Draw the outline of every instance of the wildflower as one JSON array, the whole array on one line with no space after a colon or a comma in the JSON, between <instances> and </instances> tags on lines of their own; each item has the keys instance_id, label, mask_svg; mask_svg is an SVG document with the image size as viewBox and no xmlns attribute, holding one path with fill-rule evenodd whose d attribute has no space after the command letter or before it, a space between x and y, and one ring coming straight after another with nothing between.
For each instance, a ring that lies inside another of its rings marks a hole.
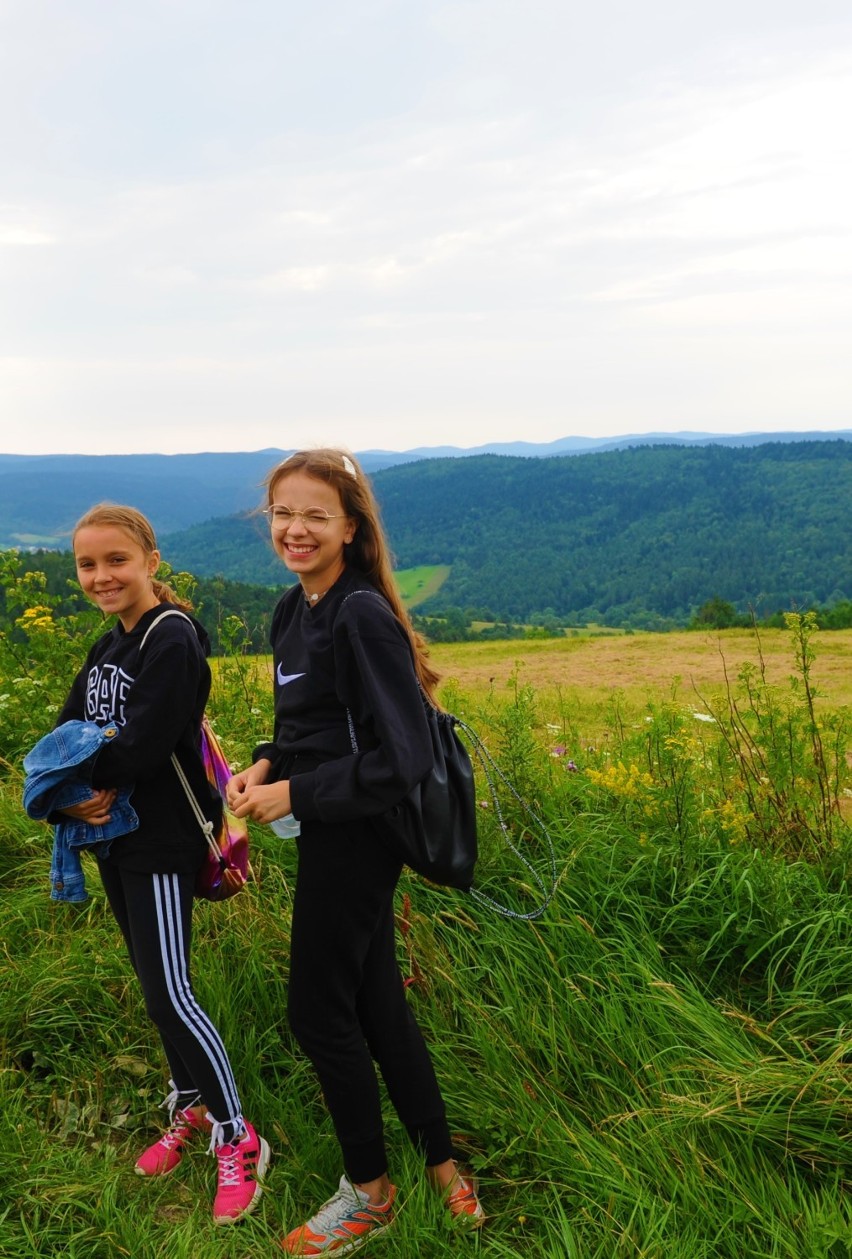
<instances>
[{"instance_id":1,"label":"wildflower","mask_svg":"<svg viewBox=\"0 0 852 1259\"><path fill-rule=\"evenodd\" d=\"M37 628L54 628L54 625L51 608L41 605L37 605L25 610L15 623L20 627L27 631Z\"/></svg>"},{"instance_id":2,"label":"wildflower","mask_svg":"<svg viewBox=\"0 0 852 1259\"><path fill-rule=\"evenodd\" d=\"M566 753L566 747L560 744L553 747L550 754L552 757L557 758L564 757Z\"/></svg>"},{"instance_id":3,"label":"wildflower","mask_svg":"<svg viewBox=\"0 0 852 1259\"><path fill-rule=\"evenodd\" d=\"M586 771L589 778L594 784L603 787L615 796L625 799L636 799L646 792L654 791L655 786L653 778L649 773L640 771L635 762L626 767L623 762L619 761L602 771L590 769Z\"/></svg>"},{"instance_id":4,"label":"wildflower","mask_svg":"<svg viewBox=\"0 0 852 1259\"><path fill-rule=\"evenodd\" d=\"M579 772L578 767L574 761L569 759L564 763L564 767L567 771L572 772Z\"/></svg>"},{"instance_id":5,"label":"wildflower","mask_svg":"<svg viewBox=\"0 0 852 1259\"><path fill-rule=\"evenodd\" d=\"M692 716L695 719L702 722L715 724L716 720L713 716L705 713L697 712L693 712Z\"/></svg>"},{"instance_id":6,"label":"wildflower","mask_svg":"<svg viewBox=\"0 0 852 1259\"><path fill-rule=\"evenodd\" d=\"M721 830L730 844L734 845L743 841L747 836L748 823L752 820L750 813L740 811L731 799L723 799L715 809L711 808L704 811L702 816L708 820L715 818Z\"/></svg>"}]
</instances>

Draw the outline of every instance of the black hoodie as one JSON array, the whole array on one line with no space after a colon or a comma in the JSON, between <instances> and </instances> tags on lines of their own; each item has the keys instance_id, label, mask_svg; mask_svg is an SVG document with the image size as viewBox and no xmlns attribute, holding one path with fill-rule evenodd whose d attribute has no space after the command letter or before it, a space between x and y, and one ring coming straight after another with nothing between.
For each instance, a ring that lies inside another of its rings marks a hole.
<instances>
[{"instance_id":1,"label":"black hoodie","mask_svg":"<svg viewBox=\"0 0 852 1259\"><path fill-rule=\"evenodd\" d=\"M254 756L272 760L271 781L290 777L292 811L298 820L337 823L378 815L403 798L434 764L431 738L416 677L409 638L386 601L358 574L348 569L315 607L308 607L300 584L286 592L275 610L271 630L275 676L275 741L257 747ZM360 751L353 753L348 721L351 714Z\"/></svg>"},{"instance_id":2,"label":"black hoodie","mask_svg":"<svg viewBox=\"0 0 852 1259\"><path fill-rule=\"evenodd\" d=\"M101 749L94 766L93 785L98 788L135 786L130 800L139 817L139 829L113 841L109 859L124 868L144 872L191 872L199 869L208 847L171 763L171 753L175 751L202 809L218 828L222 803L208 783L200 755L200 724L210 687L209 638L198 621L170 615L153 629L141 653L140 646L146 629L163 610L161 603L144 614L129 633L118 622L93 645L58 718L57 725L74 718L98 723L115 722L121 734Z\"/></svg>"}]
</instances>

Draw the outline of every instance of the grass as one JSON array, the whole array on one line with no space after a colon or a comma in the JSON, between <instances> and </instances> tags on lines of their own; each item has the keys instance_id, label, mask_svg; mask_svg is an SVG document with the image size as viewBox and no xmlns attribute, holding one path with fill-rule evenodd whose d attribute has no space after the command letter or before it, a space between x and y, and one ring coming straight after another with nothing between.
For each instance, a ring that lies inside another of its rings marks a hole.
<instances>
[{"instance_id":1,"label":"grass","mask_svg":"<svg viewBox=\"0 0 852 1259\"><path fill-rule=\"evenodd\" d=\"M787 631L779 629L760 630L759 641L753 631L739 629L705 633L701 631L623 634L582 632L563 638L433 644L430 656L449 694L491 695L499 702L508 702L521 686L534 689L542 720L573 730L579 744L597 737L615 724L642 721L650 704L671 698L691 710L703 709L705 699L724 694L726 673L733 679L744 662L754 661L758 640L764 654L768 679L782 686L793 673ZM852 629L822 634L819 643L819 681L832 709L852 708ZM271 679L271 657L252 657L248 667L261 679Z\"/></svg>"},{"instance_id":2,"label":"grass","mask_svg":"<svg viewBox=\"0 0 852 1259\"><path fill-rule=\"evenodd\" d=\"M394 576L404 603L408 609L416 608L437 592L446 580L450 571L450 566L422 566L410 569L395 571Z\"/></svg>"},{"instance_id":3,"label":"grass","mask_svg":"<svg viewBox=\"0 0 852 1259\"><path fill-rule=\"evenodd\" d=\"M557 639L433 645L431 654L438 671L460 691L509 698L519 685L532 687L549 720L564 720L597 728L607 724L615 703L626 720L638 720L645 712L649 703L673 696L686 706L701 708L699 697L723 693L726 669L733 678L744 661L754 661L757 641L751 630L727 630L710 633L688 632L590 635L585 633ZM852 629L822 634L819 643L819 680L833 707L852 707ZM793 672L786 630L760 630L759 640L765 657L768 677L782 684Z\"/></svg>"},{"instance_id":4,"label":"grass","mask_svg":"<svg viewBox=\"0 0 852 1259\"><path fill-rule=\"evenodd\" d=\"M558 851L559 885L550 911L535 923L506 922L464 897L404 876L399 898L401 965L413 979L409 998L430 1043L459 1147L481 1178L488 1223L478 1235L449 1232L389 1107L387 1124L393 1171L404 1203L393 1233L367 1252L410 1259L531 1256L564 1259L841 1259L852 1254L852 1079L852 918L848 835L820 862L723 842L699 828L680 836L660 825L650 835L635 802L611 798L549 755L551 717L618 735L615 706L637 716L672 695L676 671L711 688L723 680L716 643L691 634L435 648L452 708L463 708L546 819ZM208 1217L215 1170L200 1148L160 1184L133 1175L133 1159L157 1129L165 1081L160 1051L95 877L84 907L53 906L47 897L48 832L21 814L15 769L0 784L0 1251L5 1259L205 1259L275 1255L277 1239L329 1194L340 1173L337 1145L311 1071L291 1041L284 1013L295 852L263 827L252 830L256 882L233 902L198 907L194 967L199 996L217 1019L237 1070L248 1114L273 1146L267 1193L256 1215L232 1229L215 1229ZM535 897L484 812L480 882L524 909ZM239 756L255 735L225 700L233 678L224 668L215 722ZM849 634L820 639L819 677L850 649ZM792 671L788 656L764 635L767 667L782 680ZM510 810L507 820L537 865L546 856ZM729 662L749 649L748 640L730 632L721 638Z\"/></svg>"}]
</instances>

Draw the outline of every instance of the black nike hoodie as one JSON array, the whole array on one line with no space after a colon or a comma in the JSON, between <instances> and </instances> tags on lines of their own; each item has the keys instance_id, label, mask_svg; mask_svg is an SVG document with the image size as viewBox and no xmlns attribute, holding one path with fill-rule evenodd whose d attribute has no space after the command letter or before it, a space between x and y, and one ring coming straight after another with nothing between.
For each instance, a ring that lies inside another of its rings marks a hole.
<instances>
[{"instance_id":1,"label":"black nike hoodie","mask_svg":"<svg viewBox=\"0 0 852 1259\"><path fill-rule=\"evenodd\" d=\"M378 815L403 798L427 774L433 763L432 745L408 637L387 602L361 575L347 569L315 608L308 605L299 584L287 591L276 606L271 629L275 698L274 740L255 749L254 758L267 757L273 762L269 781L289 778L293 814L301 821L343 822ZM354 753L348 721L351 714L359 750Z\"/></svg>"}]
</instances>

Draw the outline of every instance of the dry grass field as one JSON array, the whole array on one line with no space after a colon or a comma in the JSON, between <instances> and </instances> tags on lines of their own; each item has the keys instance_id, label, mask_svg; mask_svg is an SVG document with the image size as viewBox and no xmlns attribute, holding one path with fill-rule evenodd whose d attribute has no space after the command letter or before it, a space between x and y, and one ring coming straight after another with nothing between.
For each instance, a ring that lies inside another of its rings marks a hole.
<instances>
[{"instance_id":1,"label":"dry grass field","mask_svg":"<svg viewBox=\"0 0 852 1259\"><path fill-rule=\"evenodd\" d=\"M768 679L784 688L795 669L789 635L785 630L729 630L718 632L639 633L628 635L577 636L561 639L480 643L436 644L431 656L445 683L453 683L464 693L480 695L492 690L497 698L505 697L517 681L533 688L548 718L557 713L583 723L600 718L616 696L625 718L639 715L648 703L672 699L700 710L701 699L724 692L726 674L733 685L744 663L759 664L762 655ZM826 704L833 708L852 705L852 630L817 633L812 643L816 655L811 678Z\"/></svg>"},{"instance_id":2,"label":"dry grass field","mask_svg":"<svg viewBox=\"0 0 852 1259\"><path fill-rule=\"evenodd\" d=\"M516 685L533 689L542 721L572 727L584 739L597 737L610 723L615 703L624 722L638 721L648 705L673 700L697 712L704 707L702 701L724 693L726 673L733 688L740 670L748 662L758 667L762 656L768 680L785 689L796 669L788 632L776 630L739 630L625 634L608 632L556 639L436 644L431 647L431 658L442 677L442 684L476 701L491 694L500 702L509 699ZM812 641L815 657L811 679L820 697L818 702L832 709L852 706L852 630L817 633ZM268 656L254 658L257 670L271 679L272 661Z\"/></svg>"}]
</instances>

